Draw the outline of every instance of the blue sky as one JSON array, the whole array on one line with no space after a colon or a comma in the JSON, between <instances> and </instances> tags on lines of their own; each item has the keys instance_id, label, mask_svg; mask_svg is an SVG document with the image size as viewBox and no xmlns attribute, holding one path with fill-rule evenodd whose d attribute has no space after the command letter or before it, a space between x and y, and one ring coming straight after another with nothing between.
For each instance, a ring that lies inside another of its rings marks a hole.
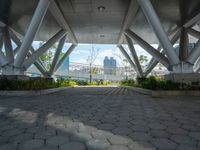
<instances>
[{"instance_id":1,"label":"blue sky","mask_svg":"<svg viewBox=\"0 0 200 150\"><path fill-rule=\"evenodd\" d=\"M94 63L96 65L103 65L103 61L106 56L110 57L114 57L117 61L119 67L120 65L120 61L121 61L120 57L123 58L124 58L120 51L116 46L117 45L112 45L106 44L108 45L102 44L79 44L71 54L70 57L70 61L72 62L83 63L87 63L87 59L89 55L89 49L92 49L93 46L95 49L99 49L99 53ZM152 57L141 48L137 45L135 46L138 56L142 54L148 56L148 58ZM69 44L66 44L63 50L63 52L66 51L67 48L68 50ZM127 48L126 45L125 48Z\"/></svg>"}]
</instances>

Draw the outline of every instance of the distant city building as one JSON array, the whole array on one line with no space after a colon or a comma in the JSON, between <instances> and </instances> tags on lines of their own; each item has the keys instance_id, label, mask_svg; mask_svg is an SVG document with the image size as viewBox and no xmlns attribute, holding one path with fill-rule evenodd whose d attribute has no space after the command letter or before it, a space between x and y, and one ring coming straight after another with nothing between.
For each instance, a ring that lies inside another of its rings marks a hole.
<instances>
[{"instance_id":1,"label":"distant city building","mask_svg":"<svg viewBox=\"0 0 200 150\"><path fill-rule=\"evenodd\" d=\"M60 68L58 69L61 71L69 71L69 63L70 61L68 56L64 61Z\"/></svg>"},{"instance_id":2,"label":"distant city building","mask_svg":"<svg viewBox=\"0 0 200 150\"><path fill-rule=\"evenodd\" d=\"M117 62L116 61L113 57L110 57L110 59L107 57L105 57L103 67L104 65L104 74L111 75L116 75Z\"/></svg>"}]
</instances>

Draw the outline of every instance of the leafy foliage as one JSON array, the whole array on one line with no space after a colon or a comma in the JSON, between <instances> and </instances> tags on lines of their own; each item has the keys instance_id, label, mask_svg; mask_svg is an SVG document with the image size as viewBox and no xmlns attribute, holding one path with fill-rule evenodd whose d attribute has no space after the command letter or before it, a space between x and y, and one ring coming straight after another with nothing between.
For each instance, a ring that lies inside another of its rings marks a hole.
<instances>
[{"instance_id":1,"label":"leafy foliage","mask_svg":"<svg viewBox=\"0 0 200 150\"><path fill-rule=\"evenodd\" d=\"M78 80L65 80L63 79L55 81L49 79L43 78L35 78L37 79L32 79L24 81L25 80L15 80L1 79L0 82L0 90L39 90L53 88L61 87L65 87L77 85L85 86L86 85L107 85L110 83L107 81L102 81L104 80L90 82L86 81Z\"/></svg>"},{"instance_id":2,"label":"leafy foliage","mask_svg":"<svg viewBox=\"0 0 200 150\"><path fill-rule=\"evenodd\" d=\"M135 85L134 79L133 81L127 80L122 81L121 84L124 85L140 87L142 88L154 90L200 90L200 86L184 84L184 83L173 82L171 81L166 81L160 77L150 76L149 78L143 79L145 78L138 80L138 81L137 85L136 83Z\"/></svg>"},{"instance_id":3,"label":"leafy foliage","mask_svg":"<svg viewBox=\"0 0 200 150\"><path fill-rule=\"evenodd\" d=\"M121 83L122 85L131 86L135 86L135 81L131 79L127 80L122 80Z\"/></svg>"},{"instance_id":4,"label":"leafy foliage","mask_svg":"<svg viewBox=\"0 0 200 150\"><path fill-rule=\"evenodd\" d=\"M50 80L48 80L44 78L39 78L41 79L33 80L29 80L25 81L21 80L15 80L1 79L0 82L0 90L37 90L46 89L50 88L59 87L59 84Z\"/></svg>"}]
</instances>

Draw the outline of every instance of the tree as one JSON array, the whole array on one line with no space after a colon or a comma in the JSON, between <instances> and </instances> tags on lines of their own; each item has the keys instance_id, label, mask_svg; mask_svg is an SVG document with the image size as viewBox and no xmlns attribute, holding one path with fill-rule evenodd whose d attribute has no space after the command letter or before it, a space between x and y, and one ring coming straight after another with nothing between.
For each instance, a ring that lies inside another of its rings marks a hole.
<instances>
[{"instance_id":1,"label":"tree","mask_svg":"<svg viewBox=\"0 0 200 150\"><path fill-rule=\"evenodd\" d=\"M142 69L144 69L148 61L147 56L143 55L140 55L139 57L139 61L141 65Z\"/></svg>"},{"instance_id":2,"label":"tree","mask_svg":"<svg viewBox=\"0 0 200 150\"><path fill-rule=\"evenodd\" d=\"M54 44L53 46L40 56L41 61L45 64L46 68L49 70L51 66L53 57L53 52L54 54L57 47L57 44ZM45 42L40 42L39 44L40 48L44 43Z\"/></svg>"},{"instance_id":3,"label":"tree","mask_svg":"<svg viewBox=\"0 0 200 150\"><path fill-rule=\"evenodd\" d=\"M125 70L126 80L128 80L128 70L127 72L128 67L128 63L127 59L123 59L123 61L125 65L123 66L125 66Z\"/></svg>"},{"instance_id":4,"label":"tree","mask_svg":"<svg viewBox=\"0 0 200 150\"><path fill-rule=\"evenodd\" d=\"M87 61L89 64L89 68L90 78L89 76L90 80L89 78L90 82L92 82L92 66L94 63L99 53L99 49L95 49L92 45L92 47L93 48L89 49L89 55L87 59Z\"/></svg>"},{"instance_id":5,"label":"tree","mask_svg":"<svg viewBox=\"0 0 200 150\"><path fill-rule=\"evenodd\" d=\"M147 56L143 55L140 55L139 58L140 63L143 65L146 65L144 64L148 62Z\"/></svg>"},{"instance_id":6,"label":"tree","mask_svg":"<svg viewBox=\"0 0 200 150\"><path fill-rule=\"evenodd\" d=\"M127 81L128 79L128 69L130 66L127 59L122 55L118 54L113 52L113 55L117 57L118 57L118 61L116 62L120 65L117 66L119 66L125 69L126 70L122 70L121 72L121 76L122 74L124 77L124 74ZM129 73L130 75L130 72Z\"/></svg>"},{"instance_id":7,"label":"tree","mask_svg":"<svg viewBox=\"0 0 200 150\"><path fill-rule=\"evenodd\" d=\"M160 63L157 64L157 65L160 71L161 70L163 69L161 68L165 67Z\"/></svg>"}]
</instances>

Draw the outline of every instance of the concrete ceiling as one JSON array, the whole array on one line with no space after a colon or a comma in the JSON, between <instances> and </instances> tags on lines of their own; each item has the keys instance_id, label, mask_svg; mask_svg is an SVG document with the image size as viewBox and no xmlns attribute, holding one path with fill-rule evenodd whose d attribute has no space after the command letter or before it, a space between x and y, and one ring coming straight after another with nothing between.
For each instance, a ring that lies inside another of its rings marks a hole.
<instances>
[{"instance_id":1,"label":"concrete ceiling","mask_svg":"<svg viewBox=\"0 0 200 150\"><path fill-rule=\"evenodd\" d=\"M71 28L79 43L112 44L117 44L121 36L120 35L123 30L124 25L128 20L130 28L143 38L150 43L158 43L157 39L154 34L145 17L143 13L139 7L136 0L127 0L55 0L57 4L65 18L66 21ZM166 31L171 24L181 25L187 20L195 15L200 12L200 0L195 0L152 0L152 3L162 22ZM6 23L19 33L24 35L26 31L31 19L38 2L38 0L0 0L0 21ZM48 11L42 24L41 28L38 33L35 40L47 40L51 37L60 29L59 25L49 11ZM136 14L126 20L127 16L129 12L133 12ZM104 11L99 11L98 8L100 6L106 7ZM73 37L69 36L68 42L72 42L72 38ZM129 8L132 3L133 7L133 10Z\"/></svg>"}]
</instances>

